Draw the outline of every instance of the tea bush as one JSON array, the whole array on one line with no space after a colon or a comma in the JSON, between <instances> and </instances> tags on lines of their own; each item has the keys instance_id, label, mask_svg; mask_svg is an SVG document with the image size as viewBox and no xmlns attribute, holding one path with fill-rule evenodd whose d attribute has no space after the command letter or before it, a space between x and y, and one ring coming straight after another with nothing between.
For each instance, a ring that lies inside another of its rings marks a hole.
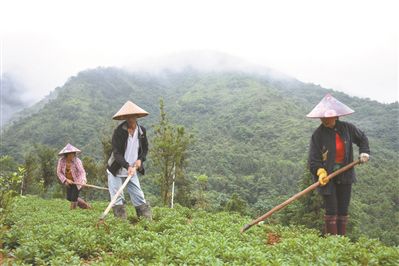
<instances>
[{"instance_id":1,"label":"tea bush","mask_svg":"<svg viewBox=\"0 0 399 266\"><path fill-rule=\"evenodd\" d=\"M225 212L213 214L177 206L173 209L161 208L153 208L154 218L152 222L136 220L134 208L129 206L127 210L129 214L128 221L115 220L111 213L106 220L109 227L109 231L104 227L96 228L95 224L108 202L94 202L92 210L69 210L69 204L64 200L46 200L31 196L17 198L10 214L5 222L10 228L0 239L4 243L3 252L6 262L18 265L26 264L43 265L129 265L149 264L162 265L168 264L207 265L338 265L399 265L399 247L386 247L379 241L362 237L356 243L347 238L334 236L320 237L316 231L296 226L287 227L276 225L265 225L253 227L243 235L238 230L251 219L239 215ZM268 243L269 234L276 236L276 243Z\"/></svg>"}]
</instances>

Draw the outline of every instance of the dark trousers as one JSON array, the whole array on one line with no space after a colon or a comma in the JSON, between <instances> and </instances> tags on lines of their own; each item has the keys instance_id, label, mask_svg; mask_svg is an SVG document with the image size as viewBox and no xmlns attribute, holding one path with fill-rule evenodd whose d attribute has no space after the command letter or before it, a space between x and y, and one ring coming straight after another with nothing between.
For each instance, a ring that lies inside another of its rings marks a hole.
<instances>
[{"instance_id":1,"label":"dark trousers","mask_svg":"<svg viewBox=\"0 0 399 266\"><path fill-rule=\"evenodd\" d=\"M78 200L79 195L79 191L76 185L69 185L67 188L67 200L71 202L77 202Z\"/></svg>"},{"instance_id":2,"label":"dark trousers","mask_svg":"<svg viewBox=\"0 0 399 266\"><path fill-rule=\"evenodd\" d=\"M351 184L335 184L334 182L332 193L328 195L323 195L324 204L325 210L325 214L328 215L333 215L344 216L348 215L348 209L350 201L351 195Z\"/></svg>"}]
</instances>

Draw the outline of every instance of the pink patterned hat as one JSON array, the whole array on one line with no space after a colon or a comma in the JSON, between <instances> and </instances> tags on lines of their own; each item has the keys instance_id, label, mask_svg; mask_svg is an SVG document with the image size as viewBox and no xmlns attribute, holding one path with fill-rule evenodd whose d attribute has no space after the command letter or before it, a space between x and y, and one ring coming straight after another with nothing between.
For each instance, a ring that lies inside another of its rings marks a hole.
<instances>
[{"instance_id":1,"label":"pink patterned hat","mask_svg":"<svg viewBox=\"0 0 399 266\"><path fill-rule=\"evenodd\" d=\"M80 153L81 151L69 143L59 152L58 156L59 155L63 155L69 153Z\"/></svg>"},{"instance_id":2,"label":"pink patterned hat","mask_svg":"<svg viewBox=\"0 0 399 266\"><path fill-rule=\"evenodd\" d=\"M338 117L348 115L354 113L354 110L353 110L344 104L339 101L329 94L327 94L314 108L308 115L307 113L307 117L312 118L319 118Z\"/></svg>"}]
</instances>

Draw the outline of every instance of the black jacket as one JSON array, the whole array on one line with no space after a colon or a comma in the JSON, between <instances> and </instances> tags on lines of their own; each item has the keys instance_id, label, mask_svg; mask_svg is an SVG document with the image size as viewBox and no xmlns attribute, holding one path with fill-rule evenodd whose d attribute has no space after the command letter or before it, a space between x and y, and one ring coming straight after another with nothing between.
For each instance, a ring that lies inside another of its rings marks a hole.
<instances>
[{"instance_id":1,"label":"black jacket","mask_svg":"<svg viewBox=\"0 0 399 266\"><path fill-rule=\"evenodd\" d=\"M118 171L121 167L128 169L129 163L125 160L124 156L127 144L128 137L127 122L125 121L118 126L114 131L112 138L112 152L108 161L107 169L115 176ZM142 160L142 165L140 169L137 169L139 173L144 175L145 171L144 168L143 163L146 159L146 156L148 152L148 141L146 135L146 129L138 124L138 135L139 143L138 156L138 160Z\"/></svg>"},{"instance_id":2,"label":"black jacket","mask_svg":"<svg viewBox=\"0 0 399 266\"><path fill-rule=\"evenodd\" d=\"M328 174L332 174L335 163L335 151L336 153L335 133L337 132L343 140L345 148L344 165L351 163L353 160L353 148L352 143L355 143L359 148L359 153L365 153L370 154L369 144L366 135L360 130L350 123L337 120L334 128L332 129L326 127L322 124L316 129L312 136L310 144L309 158L308 162L310 171L315 181L319 180L316 173L319 168L323 168L326 169ZM319 188L319 192L322 194L330 194L332 190L332 185L334 181L337 184L353 184L356 180L354 168L352 168L337 176L325 186Z\"/></svg>"}]
</instances>

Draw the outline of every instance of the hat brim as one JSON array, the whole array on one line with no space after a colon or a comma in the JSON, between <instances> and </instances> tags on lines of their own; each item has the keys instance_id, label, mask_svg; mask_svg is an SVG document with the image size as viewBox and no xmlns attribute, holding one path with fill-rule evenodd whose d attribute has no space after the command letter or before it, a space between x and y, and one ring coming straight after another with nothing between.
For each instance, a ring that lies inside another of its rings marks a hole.
<instances>
[{"instance_id":1,"label":"hat brim","mask_svg":"<svg viewBox=\"0 0 399 266\"><path fill-rule=\"evenodd\" d=\"M321 116L313 115L309 114L305 116L308 118L312 118L314 119L321 118L325 118L340 117L346 116L354 113L354 111L349 113L337 115L325 116Z\"/></svg>"},{"instance_id":2,"label":"hat brim","mask_svg":"<svg viewBox=\"0 0 399 266\"><path fill-rule=\"evenodd\" d=\"M149 114L147 113L143 113L139 114L131 114L119 115L115 115L113 118L113 120L126 120L130 117L133 116L137 118L141 118L146 116Z\"/></svg>"},{"instance_id":3,"label":"hat brim","mask_svg":"<svg viewBox=\"0 0 399 266\"><path fill-rule=\"evenodd\" d=\"M78 154L82 152L80 151L69 151L71 152L67 152L59 153L58 156L67 155L65 154L73 153Z\"/></svg>"}]
</instances>

